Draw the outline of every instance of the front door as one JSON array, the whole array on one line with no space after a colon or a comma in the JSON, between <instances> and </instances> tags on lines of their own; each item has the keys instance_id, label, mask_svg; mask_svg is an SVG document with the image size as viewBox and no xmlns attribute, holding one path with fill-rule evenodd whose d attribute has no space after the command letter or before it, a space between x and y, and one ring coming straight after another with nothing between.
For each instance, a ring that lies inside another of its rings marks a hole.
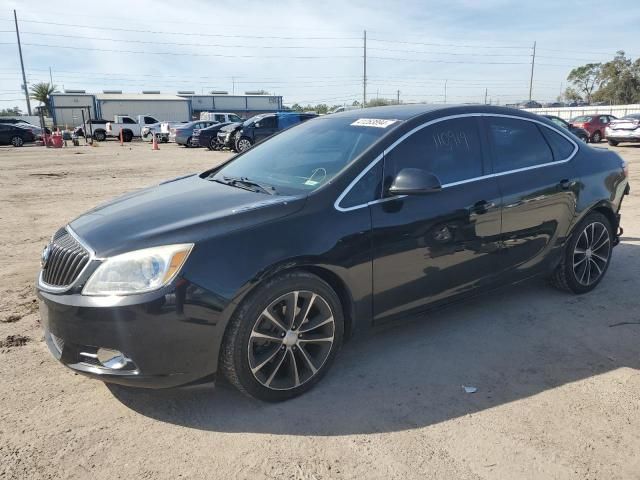
<instances>
[{"instance_id":1,"label":"front door","mask_svg":"<svg viewBox=\"0 0 640 480\"><path fill-rule=\"evenodd\" d=\"M579 189L570 160L578 146L561 133L535 121L517 118L495 116L484 118L493 156L493 167L503 199L502 224L504 253L502 267L511 269L517 277L525 277L543 270L556 261L575 214L576 196Z\"/></svg>"},{"instance_id":2,"label":"front door","mask_svg":"<svg viewBox=\"0 0 640 480\"><path fill-rule=\"evenodd\" d=\"M484 176L488 173L488 165L484 158L478 118L474 117L464 117L433 123L415 132L386 154L384 161L384 183L387 189L395 176L402 168L420 168L435 174L443 185L442 190L434 193L398 198L389 197L370 205L372 217L374 321L379 321L422 308L429 304L489 283L496 277L500 245L500 196L496 178Z\"/></svg>"}]
</instances>

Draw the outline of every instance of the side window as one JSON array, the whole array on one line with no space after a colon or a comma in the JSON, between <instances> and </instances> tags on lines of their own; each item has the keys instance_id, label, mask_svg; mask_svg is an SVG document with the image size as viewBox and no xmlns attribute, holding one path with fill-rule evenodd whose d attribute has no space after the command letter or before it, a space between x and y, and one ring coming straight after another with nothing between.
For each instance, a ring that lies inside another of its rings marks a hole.
<instances>
[{"instance_id":1,"label":"side window","mask_svg":"<svg viewBox=\"0 0 640 480\"><path fill-rule=\"evenodd\" d=\"M346 196L340 201L339 206L343 208L348 208L366 204L380 197L382 186L382 162L377 162L350 190Z\"/></svg>"},{"instance_id":2,"label":"side window","mask_svg":"<svg viewBox=\"0 0 640 480\"><path fill-rule=\"evenodd\" d=\"M122 123L125 124L135 124L136 122L132 119L128 117L124 117Z\"/></svg>"},{"instance_id":3,"label":"side window","mask_svg":"<svg viewBox=\"0 0 640 480\"><path fill-rule=\"evenodd\" d=\"M561 119L556 117L552 117L550 120L558 126L562 128L567 128L567 124L562 120Z\"/></svg>"},{"instance_id":4,"label":"side window","mask_svg":"<svg viewBox=\"0 0 640 480\"><path fill-rule=\"evenodd\" d=\"M268 116L270 117L265 117L259 120L260 126L260 128L275 128L276 126L276 117L274 116Z\"/></svg>"},{"instance_id":5,"label":"side window","mask_svg":"<svg viewBox=\"0 0 640 480\"><path fill-rule=\"evenodd\" d=\"M419 168L435 174L443 185L482 176L483 174L481 145L477 119L469 117L444 121L426 127L416 132L394 148L385 158L385 183L390 183L397 173L404 168Z\"/></svg>"},{"instance_id":6,"label":"side window","mask_svg":"<svg viewBox=\"0 0 640 480\"><path fill-rule=\"evenodd\" d=\"M234 114L230 115L229 116L229 121L234 122L239 122L243 120L238 116Z\"/></svg>"},{"instance_id":7,"label":"side window","mask_svg":"<svg viewBox=\"0 0 640 480\"><path fill-rule=\"evenodd\" d=\"M218 114L214 115L215 122L224 122L225 120L225 116L223 115Z\"/></svg>"},{"instance_id":8,"label":"side window","mask_svg":"<svg viewBox=\"0 0 640 480\"><path fill-rule=\"evenodd\" d=\"M573 152L575 148L574 144L573 144L563 136L549 128L540 126L539 127L552 150L554 159L557 161L567 159Z\"/></svg>"},{"instance_id":9,"label":"side window","mask_svg":"<svg viewBox=\"0 0 640 480\"><path fill-rule=\"evenodd\" d=\"M279 129L285 129L300 122L300 117L299 115L291 114L286 114L288 115L283 115L279 117L278 121L279 127Z\"/></svg>"},{"instance_id":10,"label":"side window","mask_svg":"<svg viewBox=\"0 0 640 480\"><path fill-rule=\"evenodd\" d=\"M158 122L152 117L145 116L144 119L145 124L153 124Z\"/></svg>"},{"instance_id":11,"label":"side window","mask_svg":"<svg viewBox=\"0 0 640 480\"><path fill-rule=\"evenodd\" d=\"M530 121L498 117L487 117L488 130L494 152L494 172L499 173L549 163L554 161L551 149L542 135L536 123Z\"/></svg>"},{"instance_id":12,"label":"side window","mask_svg":"<svg viewBox=\"0 0 640 480\"><path fill-rule=\"evenodd\" d=\"M608 124L609 122L609 118L606 116L601 116L599 117L600 123L604 124Z\"/></svg>"}]
</instances>

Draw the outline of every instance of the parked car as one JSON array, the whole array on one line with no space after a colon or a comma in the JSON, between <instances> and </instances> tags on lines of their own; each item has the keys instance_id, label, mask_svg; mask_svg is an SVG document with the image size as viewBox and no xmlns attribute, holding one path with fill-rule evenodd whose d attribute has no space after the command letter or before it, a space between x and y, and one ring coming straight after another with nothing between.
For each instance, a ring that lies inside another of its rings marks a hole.
<instances>
[{"instance_id":1,"label":"parked car","mask_svg":"<svg viewBox=\"0 0 640 480\"><path fill-rule=\"evenodd\" d=\"M94 140L101 141L106 140L107 134L106 129L106 125L108 122L108 120L102 119L90 119L83 124L74 128L73 133L80 137L85 137L85 133L88 134L92 132Z\"/></svg>"},{"instance_id":2,"label":"parked car","mask_svg":"<svg viewBox=\"0 0 640 480\"><path fill-rule=\"evenodd\" d=\"M107 122L105 127L107 136L115 137L119 137L122 131L122 138L124 142L130 142L135 137L141 137L141 131L143 126L150 125L158 123L158 120L148 115L138 115L135 119L129 116L120 115L116 115L113 122Z\"/></svg>"},{"instance_id":3,"label":"parked car","mask_svg":"<svg viewBox=\"0 0 640 480\"><path fill-rule=\"evenodd\" d=\"M575 126L567 122L561 118L556 116L550 115L542 115L543 117L548 119L554 123L558 126L565 129L569 131L581 140L586 143L587 143L589 139L589 135L587 131L581 128Z\"/></svg>"},{"instance_id":4,"label":"parked car","mask_svg":"<svg viewBox=\"0 0 640 480\"><path fill-rule=\"evenodd\" d=\"M332 114L295 126L205 172L171 180L102 205L57 230L43 252L37 287L44 337L54 357L75 371L108 382L155 388L192 383L221 373L243 392L266 401L281 401L308 391L327 372L344 340L367 328L417 314L446 303L539 275L548 277L554 286L578 294L591 291L603 280L620 233L620 206L629 189L627 165L614 151L589 147L549 120L524 111L488 106L404 105Z\"/></svg>"},{"instance_id":5,"label":"parked car","mask_svg":"<svg viewBox=\"0 0 640 480\"><path fill-rule=\"evenodd\" d=\"M30 143L36 141L36 136L32 128L27 128L19 126L16 124L10 124L0 123L0 145L12 145L15 147L21 147L26 143Z\"/></svg>"},{"instance_id":6,"label":"parked car","mask_svg":"<svg viewBox=\"0 0 640 480\"><path fill-rule=\"evenodd\" d=\"M542 106L539 102L531 100L527 101L525 101L519 104L519 107L522 108L541 108Z\"/></svg>"},{"instance_id":7,"label":"parked car","mask_svg":"<svg viewBox=\"0 0 640 480\"><path fill-rule=\"evenodd\" d=\"M226 122L224 123L219 123L215 124L203 129L194 129L192 137L192 144L204 147L206 147L210 150L214 150L222 148L218 144L217 135L220 129L230 124L230 122Z\"/></svg>"},{"instance_id":8,"label":"parked car","mask_svg":"<svg viewBox=\"0 0 640 480\"><path fill-rule=\"evenodd\" d=\"M273 114L265 114L254 120L245 122L237 133L235 149L238 152L243 152L250 148L255 144L263 140L280 131L318 116L317 114L305 113L282 112Z\"/></svg>"},{"instance_id":9,"label":"parked car","mask_svg":"<svg viewBox=\"0 0 640 480\"><path fill-rule=\"evenodd\" d=\"M214 121L210 121L196 120L197 121L188 122L179 126L175 128L175 132L173 135L172 140L178 144L187 147L195 147L200 145L195 145L192 141L194 129L202 129L218 123Z\"/></svg>"},{"instance_id":10,"label":"parked car","mask_svg":"<svg viewBox=\"0 0 640 480\"><path fill-rule=\"evenodd\" d=\"M605 132L609 145L616 146L622 142L627 142L636 143L640 142L640 113L630 114L618 119L612 120L607 127Z\"/></svg>"},{"instance_id":11,"label":"parked car","mask_svg":"<svg viewBox=\"0 0 640 480\"><path fill-rule=\"evenodd\" d=\"M266 114L260 114L254 116L243 122L234 122L220 129L217 135L218 141L218 145L222 145L222 148L227 148L235 151L236 147L237 137L239 130L242 128L243 124L248 124L255 121L260 118L261 118Z\"/></svg>"},{"instance_id":12,"label":"parked car","mask_svg":"<svg viewBox=\"0 0 640 480\"><path fill-rule=\"evenodd\" d=\"M617 118L615 116L606 114L595 114L591 115L581 115L571 120L570 124L575 127L584 129L588 133L589 139L592 143L599 143L605 136L606 128L610 121Z\"/></svg>"},{"instance_id":13,"label":"parked car","mask_svg":"<svg viewBox=\"0 0 640 480\"><path fill-rule=\"evenodd\" d=\"M245 121L241 117L234 113L222 112L200 112L200 120L212 121L220 123L225 123L240 122Z\"/></svg>"}]
</instances>

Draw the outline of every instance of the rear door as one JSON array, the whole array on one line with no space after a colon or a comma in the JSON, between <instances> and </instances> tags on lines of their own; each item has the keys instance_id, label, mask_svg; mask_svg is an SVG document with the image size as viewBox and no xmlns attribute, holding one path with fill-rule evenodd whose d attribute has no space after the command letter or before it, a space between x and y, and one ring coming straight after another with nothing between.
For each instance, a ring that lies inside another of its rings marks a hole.
<instances>
[{"instance_id":1,"label":"rear door","mask_svg":"<svg viewBox=\"0 0 640 480\"><path fill-rule=\"evenodd\" d=\"M502 267L510 270L518 277L526 277L544 269L557 258L574 216L578 187L571 159L579 147L574 142L560 132L535 121L516 117L488 116L483 118L491 148L493 169L502 197L502 239L504 250L502 257Z\"/></svg>"}]
</instances>

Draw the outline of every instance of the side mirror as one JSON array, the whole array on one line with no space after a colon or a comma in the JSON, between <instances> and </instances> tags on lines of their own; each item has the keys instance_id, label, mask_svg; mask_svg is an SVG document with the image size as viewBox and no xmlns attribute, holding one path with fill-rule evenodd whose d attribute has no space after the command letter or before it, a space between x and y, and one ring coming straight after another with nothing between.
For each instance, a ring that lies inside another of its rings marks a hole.
<instances>
[{"instance_id":1,"label":"side mirror","mask_svg":"<svg viewBox=\"0 0 640 480\"><path fill-rule=\"evenodd\" d=\"M256 123L254 126L255 128L259 128L261 127L260 123Z\"/></svg>"},{"instance_id":2,"label":"side mirror","mask_svg":"<svg viewBox=\"0 0 640 480\"><path fill-rule=\"evenodd\" d=\"M394 196L403 195L420 195L440 191L442 186L438 178L433 174L424 170L415 168L403 168L395 177L388 191L389 194Z\"/></svg>"}]
</instances>

